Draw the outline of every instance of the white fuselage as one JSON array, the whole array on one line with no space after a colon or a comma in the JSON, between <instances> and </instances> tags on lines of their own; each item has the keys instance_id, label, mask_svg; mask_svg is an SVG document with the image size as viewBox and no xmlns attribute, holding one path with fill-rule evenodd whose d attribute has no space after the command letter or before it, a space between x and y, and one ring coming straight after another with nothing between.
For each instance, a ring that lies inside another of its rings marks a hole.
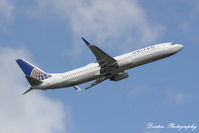
<instances>
[{"instance_id":1,"label":"white fuselage","mask_svg":"<svg viewBox=\"0 0 199 133\"><path fill-rule=\"evenodd\" d=\"M164 43L160 44L154 45L137 50L115 57L113 58L116 60L119 67L121 71L122 71L135 67L151 62L167 57L176 53L181 50L183 46L179 44L167 43ZM53 75L50 79L45 79L43 83L42 84L38 86L34 86L33 89L52 89L63 88L72 86L80 84L93 80L97 79L103 76L102 74L101 76L100 69L101 69L98 63L91 63L87 65L86 66L63 73L51 74Z\"/></svg>"}]
</instances>

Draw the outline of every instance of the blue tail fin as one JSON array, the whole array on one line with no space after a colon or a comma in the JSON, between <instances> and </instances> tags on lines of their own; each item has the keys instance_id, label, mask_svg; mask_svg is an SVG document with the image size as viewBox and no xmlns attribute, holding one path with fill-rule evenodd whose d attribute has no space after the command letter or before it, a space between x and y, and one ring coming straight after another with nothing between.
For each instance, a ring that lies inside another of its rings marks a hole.
<instances>
[{"instance_id":1,"label":"blue tail fin","mask_svg":"<svg viewBox=\"0 0 199 133\"><path fill-rule=\"evenodd\" d=\"M47 73L36 67L30 63L22 59L17 59L16 61L17 63L20 67L26 76L28 76L34 78L38 80L43 80L48 78L52 76L51 75Z\"/></svg>"}]
</instances>

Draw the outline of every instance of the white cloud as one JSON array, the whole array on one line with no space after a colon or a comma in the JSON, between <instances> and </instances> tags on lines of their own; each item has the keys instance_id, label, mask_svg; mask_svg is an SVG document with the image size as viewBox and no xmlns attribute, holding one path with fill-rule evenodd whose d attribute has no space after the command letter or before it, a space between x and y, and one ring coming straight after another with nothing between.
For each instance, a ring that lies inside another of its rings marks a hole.
<instances>
[{"instance_id":1,"label":"white cloud","mask_svg":"<svg viewBox=\"0 0 199 133\"><path fill-rule=\"evenodd\" d=\"M15 62L15 58L28 57L29 59L29 54L25 50L21 49L0 48L0 79L1 83L0 90L0 132L3 133L51 133L62 132L66 133L69 132L70 127L72 123L71 116L71 111L70 107L64 106L59 100L51 99L37 91L33 91L26 95L22 95L22 92L26 89L28 85L23 83L25 80L23 79L22 72L20 72L20 69Z\"/></svg>"},{"instance_id":2,"label":"white cloud","mask_svg":"<svg viewBox=\"0 0 199 133\"><path fill-rule=\"evenodd\" d=\"M71 31L75 38L79 38L80 36L84 36L95 42L98 44L104 45L112 47L118 47L124 50L132 47L136 47L139 45L149 43L157 40L162 32L163 27L158 25L151 24L147 19L147 15L144 10L139 4L140 3L136 0L76 0L37 0L37 7L27 11L30 16L43 16L47 14L52 15L53 14L62 18L66 19L70 24Z\"/></svg>"},{"instance_id":3,"label":"white cloud","mask_svg":"<svg viewBox=\"0 0 199 133\"><path fill-rule=\"evenodd\" d=\"M199 11L199 0L194 0L196 1L184 1L190 4L189 5L188 7L191 6L190 9L184 9L187 10L186 13L182 12L176 12L176 18L178 18L176 22L175 20L175 24L176 26L183 36L184 37L179 37L181 38L189 36L189 37L185 39L188 40L192 42L192 43L194 42L198 42L199 38L197 37L199 36L197 28L198 27L199 15L198 17Z\"/></svg>"},{"instance_id":4,"label":"white cloud","mask_svg":"<svg viewBox=\"0 0 199 133\"><path fill-rule=\"evenodd\" d=\"M149 88L151 87L139 86L135 86L137 87L132 87L132 88L128 94L128 96L132 97L133 95L133 97L138 94L147 93L145 92L149 91Z\"/></svg>"},{"instance_id":5,"label":"white cloud","mask_svg":"<svg viewBox=\"0 0 199 133\"><path fill-rule=\"evenodd\" d=\"M198 11L199 11L199 0L196 0L196 3L194 3L195 7L195 10Z\"/></svg>"},{"instance_id":6,"label":"white cloud","mask_svg":"<svg viewBox=\"0 0 199 133\"><path fill-rule=\"evenodd\" d=\"M168 95L169 100L174 102L178 104L181 104L186 102L192 99L192 96L189 94L184 93L180 92L170 92Z\"/></svg>"},{"instance_id":7,"label":"white cloud","mask_svg":"<svg viewBox=\"0 0 199 133\"><path fill-rule=\"evenodd\" d=\"M12 1L10 0L0 0L0 28L4 28L3 27L11 22L13 17L13 14L15 7Z\"/></svg>"},{"instance_id":8,"label":"white cloud","mask_svg":"<svg viewBox=\"0 0 199 133\"><path fill-rule=\"evenodd\" d=\"M181 104L187 103L193 100L194 96L190 94L180 91L176 89L168 89L168 91L165 98L162 103L164 104L168 104L172 103L180 105Z\"/></svg>"}]
</instances>

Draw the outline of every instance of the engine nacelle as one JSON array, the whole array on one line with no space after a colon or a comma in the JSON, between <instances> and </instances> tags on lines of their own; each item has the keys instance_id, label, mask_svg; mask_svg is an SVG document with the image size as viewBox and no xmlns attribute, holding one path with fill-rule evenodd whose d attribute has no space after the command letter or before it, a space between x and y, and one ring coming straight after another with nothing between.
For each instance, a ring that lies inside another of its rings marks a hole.
<instances>
[{"instance_id":1,"label":"engine nacelle","mask_svg":"<svg viewBox=\"0 0 199 133\"><path fill-rule=\"evenodd\" d=\"M129 77L128 72L121 72L116 75L110 78L111 81L118 81Z\"/></svg>"}]
</instances>

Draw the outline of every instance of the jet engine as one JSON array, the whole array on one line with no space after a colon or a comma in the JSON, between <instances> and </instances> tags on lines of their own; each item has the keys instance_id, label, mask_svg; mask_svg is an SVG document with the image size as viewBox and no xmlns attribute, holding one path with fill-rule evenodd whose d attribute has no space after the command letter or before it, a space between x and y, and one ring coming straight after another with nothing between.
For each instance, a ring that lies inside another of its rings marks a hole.
<instances>
[{"instance_id":1,"label":"jet engine","mask_svg":"<svg viewBox=\"0 0 199 133\"><path fill-rule=\"evenodd\" d=\"M129 77L128 72L122 72L118 73L118 74L113 76L113 77L110 78L111 81L118 81Z\"/></svg>"}]
</instances>

